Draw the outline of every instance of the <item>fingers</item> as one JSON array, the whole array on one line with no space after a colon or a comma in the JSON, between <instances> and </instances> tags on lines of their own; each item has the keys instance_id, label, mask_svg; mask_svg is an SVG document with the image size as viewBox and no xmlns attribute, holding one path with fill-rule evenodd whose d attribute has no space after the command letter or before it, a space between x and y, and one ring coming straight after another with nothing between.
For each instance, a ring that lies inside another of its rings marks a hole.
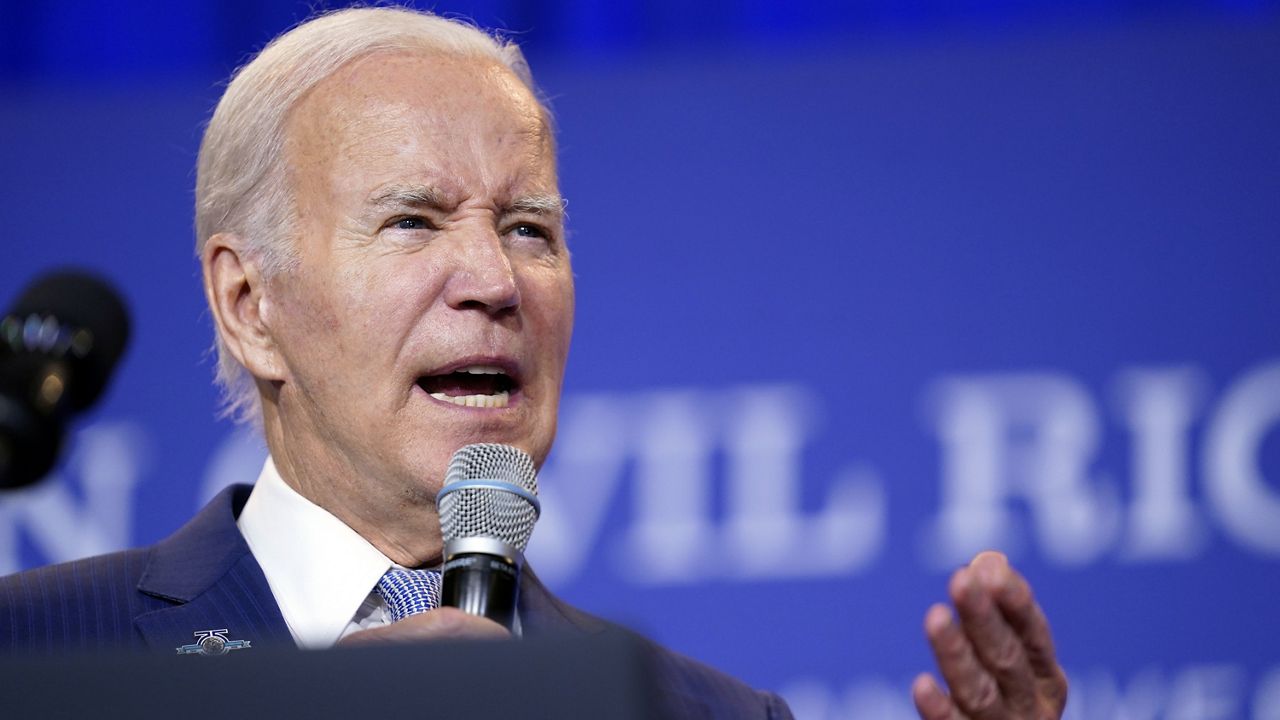
<instances>
[{"instance_id":1,"label":"fingers","mask_svg":"<svg viewBox=\"0 0 1280 720\"><path fill-rule=\"evenodd\" d=\"M406 643L442 640L486 640L510 638L510 633L502 626L486 618L471 615L452 607L444 607L411 616L386 626L355 632L339 640L337 644L341 646L350 646L391 643Z\"/></svg>"},{"instance_id":2,"label":"fingers","mask_svg":"<svg viewBox=\"0 0 1280 720\"><path fill-rule=\"evenodd\" d=\"M926 673L922 673L914 680L911 691L914 703L922 720L967 720L965 715L958 709L932 676Z\"/></svg>"},{"instance_id":3,"label":"fingers","mask_svg":"<svg viewBox=\"0 0 1280 720\"><path fill-rule=\"evenodd\" d=\"M1037 699L1059 714L1065 706L1067 694L1067 677L1057 661L1050 627L1026 580L1009 566L1007 559L999 553L989 552L979 554L971 565L982 580L983 585L989 590L1003 618L1018 639L1035 680Z\"/></svg>"},{"instance_id":4,"label":"fingers","mask_svg":"<svg viewBox=\"0 0 1280 720\"><path fill-rule=\"evenodd\" d=\"M1037 705L1037 683L1021 638L1005 619L995 599L1011 582L1012 571L1002 556L992 554L979 557L968 567L954 573L949 587L950 593L962 623L963 631L983 669L997 684L1003 708L1015 717L1031 717ZM961 700L961 707L971 708Z\"/></svg>"},{"instance_id":5,"label":"fingers","mask_svg":"<svg viewBox=\"0 0 1280 720\"><path fill-rule=\"evenodd\" d=\"M949 608L942 604L934 604L925 615L925 630L941 673L951 691L950 700L964 713L979 720L1003 717L1004 705L1000 687L975 653L971 642Z\"/></svg>"},{"instance_id":6,"label":"fingers","mask_svg":"<svg viewBox=\"0 0 1280 720\"><path fill-rule=\"evenodd\" d=\"M948 712L979 720L1007 717L1028 718L1060 717L1067 697L1067 680L1055 657L1052 638L1044 613L1035 602L1030 587L1000 553L988 552L979 554L970 565L955 572L948 588L957 613L953 614L946 605L936 605L927 612L925 627L942 675L951 689L949 698L931 679L918 679L913 691L920 714L929 719L949 717Z\"/></svg>"},{"instance_id":7,"label":"fingers","mask_svg":"<svg viewBox=\"0 0 1280 720\"><path fill-rule=\"evenodd\" d=\"M1004 563L1008 577L989 586L998 605L1008 623L1021 639L1026 649L1028 658L1038 676L1048 676L1057 666L1054 645L1048 623L1040 607L1035 601L1028 582ZM986 553L975 559L975 564L985 559Z\"/></svg>"}]
</instances>

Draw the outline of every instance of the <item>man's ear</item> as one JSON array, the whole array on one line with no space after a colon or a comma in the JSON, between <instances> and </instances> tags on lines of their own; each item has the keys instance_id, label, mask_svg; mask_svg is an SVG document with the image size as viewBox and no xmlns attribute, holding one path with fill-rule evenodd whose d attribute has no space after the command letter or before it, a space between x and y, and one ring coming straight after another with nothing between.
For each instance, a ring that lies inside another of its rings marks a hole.
<instances>
[{"instance_id":1,"label":"man's ear","mask_svg":"<svg viewBox=\"0 0 1280 720\"><path fill-rule=\"evenodd\" d=\"M257 379L272 381L283 380L284 364L270 326L270 306L261 270L256 259L247 252L241 239L237 235L221 233L207 239L201 258L204 289L218 332L227 350Z\"/></svg>"}]
</instances>

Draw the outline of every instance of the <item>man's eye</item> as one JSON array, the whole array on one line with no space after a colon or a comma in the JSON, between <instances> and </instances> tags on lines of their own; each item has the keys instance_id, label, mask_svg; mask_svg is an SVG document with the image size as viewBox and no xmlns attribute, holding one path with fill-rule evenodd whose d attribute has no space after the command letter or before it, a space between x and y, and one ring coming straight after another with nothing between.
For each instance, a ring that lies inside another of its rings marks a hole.
<instances>
[{"instance_id":1,"label":"man's eye","mask_svg":"<svg viewBox=\"0 0 1280 720\"><path fill-rule=\"evenodd\" d=\"M517 235L522 237L539 238L546 238L549 234L538 226L526 223L522 223L517 225L513 228L513 232Z\"/></svg>"},{"instance_id":2,"label":"man's eye","mask_svg":"<svg viewBox=\"0 0 1280 720\"><path fill-rule=\"evenodd\" d=\"M430 226L425 219L418 217L405 217L394 221L392 226L397 229L404 230L409 230L428 229Z\"/></svg>"}]
</instances>

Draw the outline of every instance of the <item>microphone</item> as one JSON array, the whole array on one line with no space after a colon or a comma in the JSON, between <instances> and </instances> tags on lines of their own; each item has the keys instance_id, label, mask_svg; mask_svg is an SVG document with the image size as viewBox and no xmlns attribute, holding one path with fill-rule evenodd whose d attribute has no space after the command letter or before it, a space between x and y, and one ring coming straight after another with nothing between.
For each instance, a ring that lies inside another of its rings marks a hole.
<instances>
[{"instance_id":1,"label":"microphone","mask_svg":"<svg viewBox=\"0 0 1280 720\"><path fill-rule=\"evenodd\" d=\"M488 443L465 445L453 455L437 503L444 543L442 577L441 605L458 608L470 614L486 617L513 631L515 621L520 572L524 561L523 553L541 511L537 495L536 469L530 456L515 447Z\"/></svg>"},{"instance_id":2,"label":"microphone","mask_svg":"<svg viewBox=\"0 0 1280 720\"><path fill-rule=\"evenodd\" d=\"M57 459L67 419L91 406L100 397L115 366L123 352L129 336L129 319L122 298L105 280L80 271L64 270L43 275L27 287L9 312L0 319L0 489L30 485L49 473Z\"/></svg>"}]
</instances>

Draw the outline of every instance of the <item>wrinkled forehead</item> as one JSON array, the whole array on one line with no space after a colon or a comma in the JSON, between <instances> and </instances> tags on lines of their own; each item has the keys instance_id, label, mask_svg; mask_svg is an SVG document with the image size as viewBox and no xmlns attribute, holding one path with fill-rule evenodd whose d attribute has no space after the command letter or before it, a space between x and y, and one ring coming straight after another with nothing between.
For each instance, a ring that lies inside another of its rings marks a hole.
<instances>
[{"instance_id":1,"label":"wrinkled forehead","mask_svg":"<svg viewBox=\"0 0 1280 720\"><path fill-rule=\"evenodd\" d=\"M290 111L287 127L287 151L292 163L307 162L328 166L341 161L362 161L403 152L407 145L429 142L451 150L487 144L526 154L532 160L547 166L554 177L554 143L549 121L530 89L505 65L489 57L428 52L376 52L352 61L308 92Z\"/></svg>"}]
</instances>

